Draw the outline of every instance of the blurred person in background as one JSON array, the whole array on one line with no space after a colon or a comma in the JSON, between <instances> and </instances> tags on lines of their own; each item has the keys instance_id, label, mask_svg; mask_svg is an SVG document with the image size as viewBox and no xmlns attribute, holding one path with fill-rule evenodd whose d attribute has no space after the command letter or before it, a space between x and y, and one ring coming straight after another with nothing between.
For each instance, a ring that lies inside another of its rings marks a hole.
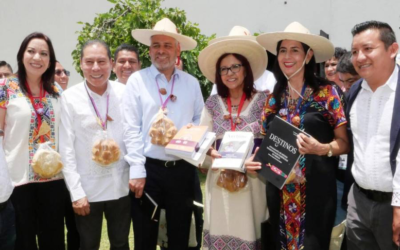
<instances>
[{"instance_id":1,"label":"blurred person in background","mask_svg":"<svg viewBox=\"0 0 400 250\"><path fill-rule=\"evenodd\" d=\"M342 83L339 79L339 77L337 73L337 65L340 57L346 53L347 52L346 50L342 48L336 47L335 50L334 55L324 63L325 75L328 80L335 83L337 85L338 85L344 93L345 89Z\"/></svg>"},{"instance_id":2,"label":"blurred person in background","mask_svg":"<svg viewBox=\"0 0 400 250\"><path fill-rule=\"evenodd\" d=\"M13 73L11 66L5 61L0 61L0 79L2 78L6 78L12 75Z\"/></svg>"},{"instance_id":3,"label":"blurred person in background","mask_svg":"<svg viewBox=\"0 0 400 250\"><path fill-rule=\"evenodd\" d=\"M66 90L68 86L70 71L66 70L61 64L61 63L57 61L56 64L54 79L60 86L63 90Z\"/></svg>"},{"instance_id":4,"label":"blurred person in background","mask_svg":"<svg viewBox=\"0 0 400 250\"><path fill-rule=\"evenodd\" d=\"M351 59L352 55L351 52L347 52L339 59L338 64L336 70L338 74L339 78L339 79L342 83L345 89L345 93L349 91L351 87L360 77L356 71L352 63Z\"/></svg>"},{"instance_id":5,"label":"blurred person in background","mask_svg":"<svg viewBox=\"0 0 400 250\"><path fill-rule=\"evenodd\" d=\"M113 67L113 72L116 74L117 78L115 81L125 84L130 76L132 74L137 71L141 69L141 65L137 48L132 45L126 44L121 44L116 50L114 54Z\"/></svg>"}]
</instances>

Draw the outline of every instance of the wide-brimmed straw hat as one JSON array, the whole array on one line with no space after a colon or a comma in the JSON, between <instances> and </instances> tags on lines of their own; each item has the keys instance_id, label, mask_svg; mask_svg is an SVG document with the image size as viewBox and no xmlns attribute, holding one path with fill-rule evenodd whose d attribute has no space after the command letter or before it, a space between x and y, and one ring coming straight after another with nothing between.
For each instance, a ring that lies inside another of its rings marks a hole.
<instances>
[{"instance_id":1,"label":"wide-brimmed straw hat","mask_svg":"<svg viewBox=\"0 0 400 250\"><path fill-rule=\"evenodd\" d=\"M316 62L318 63L323 62L329 59L333 56L334 52L334 46L329 40L324 37L312 34L311 34L309 30L301 24L297 22L293 22L287 26L283 32L275 32L267 33L259 35L256 39L258 43L273 54L277 55L276 47L279 41L284 40L292 40L301 42L309 46L313 50Z\"/></svg>"},{"instance_id":2,"label":"wide-brimmed straw hat","mask_svg":"<svg viewBox=\"0 0 400 250\"><path fill-rule=\"evenodd\" d=\"M265 71L267 66L268 60L267 54L264 48L256 42L255 38L246 28L239 26L235 26L230 32L229 36L222 37L211 40L206 48L201 51L198 58L199 67L204 76L211 82L215 83L216 65L217 61L223 54L230 53L235 53L244 56L249 62L253 73L254 81L260 77Z\"/></svg>"},{"instance_id":3,"label":"wide-brimmed straw hat","mask_svg":"<svg viewBox=\"0 0 400 250\"><path fill-rule=\"evenodd\" d=\"M234 26L231 30L228 36L221 37L213 39L214 40L209 41L209 45L216 42L226 40L233 40L238 39L251 40L256 41L256 37L254 35L253 37L251 33L247 28L240 26Z\"/></svg>"},{"instance_id":4,"label":"wide-brimmed straw hat","mask_svg":"<svg viewBox=\"0 0 400 250\"><path fill-rule=\"evenodd\" d=\"M139 42L148 46L152 45L151 44L151 37L155 35L163 35L171 37L177 40L180 44L181 51L190 50L194 49L197 45L197 42L193 39L187 36L180 34L177 29L175 24L171 20L167 18L163 18L163 19L157 22L153 29L136 29L131 32L133 38Z\"/></svg>"}]
</instances>

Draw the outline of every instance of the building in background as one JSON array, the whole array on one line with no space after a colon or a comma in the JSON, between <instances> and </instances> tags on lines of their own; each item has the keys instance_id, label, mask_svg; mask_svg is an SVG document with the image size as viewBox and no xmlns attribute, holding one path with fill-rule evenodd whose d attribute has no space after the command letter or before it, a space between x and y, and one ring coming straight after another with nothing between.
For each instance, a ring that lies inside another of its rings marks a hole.
<instances>
[{"instance_id":1,"label":"building in background","mask_svg":"<svg viewBox=\"0 0 400 250\"><path fill-rule=\"evenodd\" d=\"M193 0L189 1L175 0L164 0L161 5L168 8L177 7L186 11L187 20L193 23L198 23L202 33L208 35L215 33L219 36L226 35L226 31L236 25L244 26L256 33L270 32L282 30L293 21L298 21L308 27L313 34L320 34L321 30L327 34L335 46L350 49L352 37L350 31L354 25L363 21L375 19L389 23L397 31L400 26L400 16L392 10L400 9L400 1L396 0L377 1L371 0L270 0L229 1L225 0ZM97 13L107 12L114 5L106 0L87 0L83 1L75 0L64 1L58 0L40 0L36 1L2 1L0 13L1 19L2 29L0 52L0 59L9 62L13 69L17 71L16 56L18 45L16 41L20 41L28 34L35 31L40 31L50 36L54 45L57 58L67 68L71 71L70 81L71 85L81 81L82 77L76 72L72 64L71 52L75 49L77 36L76 32L83 27L76 22L92 22ZM400 32L397 32L397 38L400 42ZM37 13L47 13L42 15Z\"/></svg>"}]
</instances>

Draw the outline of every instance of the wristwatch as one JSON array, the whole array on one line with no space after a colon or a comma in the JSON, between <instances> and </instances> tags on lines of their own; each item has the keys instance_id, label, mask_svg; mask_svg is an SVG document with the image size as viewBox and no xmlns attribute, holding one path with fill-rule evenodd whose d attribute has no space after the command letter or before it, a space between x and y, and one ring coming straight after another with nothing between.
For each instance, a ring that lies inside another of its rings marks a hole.
<instances>
[{"instance_id":1,"label":"wristwatch","mask_svg":"<svg viewBox=\"0 0 400 250\"><path fill-rule=\"evenodd\" d=\"M329 142L329 150L327 154L328 157L332 157L333 153L332 146Z\"/></svg>"}]
</instances>

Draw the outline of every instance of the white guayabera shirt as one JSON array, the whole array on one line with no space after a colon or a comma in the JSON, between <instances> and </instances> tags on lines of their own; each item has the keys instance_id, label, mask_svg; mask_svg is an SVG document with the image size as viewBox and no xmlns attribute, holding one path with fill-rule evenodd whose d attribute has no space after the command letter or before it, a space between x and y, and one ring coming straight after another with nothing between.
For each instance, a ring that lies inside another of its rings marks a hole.
<instances>
[{"instance_id":1,"label":"white guayabera shirt","mask_svg":"<svg viewBox=\"0 0 400 250\"><path fill-rule=\"evenodd\" d=\"M101 96L93 92L87 87L88 93L84 81L71 87L63 93L61 107L60 144L60 152L64 165L63 172L66 183L70 192L72 201L76 201L87 196L88 202L95 202L115 200L128 195L129 191L129 165L123 160L126 153L125 146L123 142L122 116L120 107L122 100L122 96L125 91L125 85L113 81L109 81L106 92ZM91 95L101 116L104 117L107 109L107 95L109 95L109 100L108 115L113 121L107 121L107 135L118 144L121 151L121 155L119 161L113 163L109 166L105 167L99 165L92 160L92 151L94 143L98 138L98 134L101 133L102 129L97 120L96 113L87 93Z\"/></svg>"}]
</instances>

